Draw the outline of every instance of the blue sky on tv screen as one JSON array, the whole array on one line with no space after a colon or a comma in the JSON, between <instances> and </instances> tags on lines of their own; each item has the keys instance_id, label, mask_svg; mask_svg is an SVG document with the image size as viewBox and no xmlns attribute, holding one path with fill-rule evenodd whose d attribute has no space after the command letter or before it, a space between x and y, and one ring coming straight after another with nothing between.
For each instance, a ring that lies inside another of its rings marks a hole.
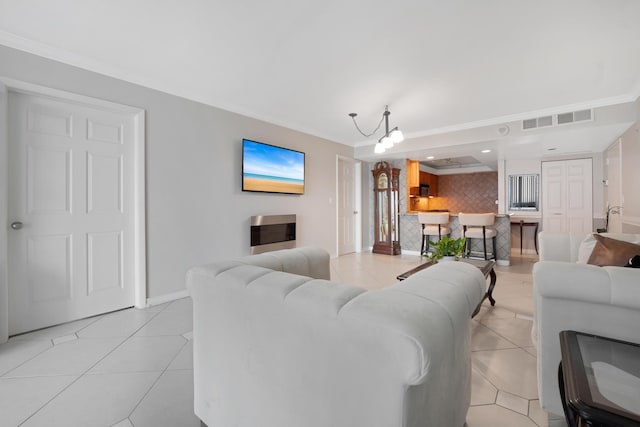
<instances>
[{"instance_id":1,"label":"blue sky on tv screen","mask_svg":"<svg viewBox=\"0 0 640 427\"><path fill-rule=\"evenodd\" d=\"M246 140L244 142L244 173L247 174L285 178L297 180L304 180L304 155L303 153Z\"/></svg>"}]
</instances>

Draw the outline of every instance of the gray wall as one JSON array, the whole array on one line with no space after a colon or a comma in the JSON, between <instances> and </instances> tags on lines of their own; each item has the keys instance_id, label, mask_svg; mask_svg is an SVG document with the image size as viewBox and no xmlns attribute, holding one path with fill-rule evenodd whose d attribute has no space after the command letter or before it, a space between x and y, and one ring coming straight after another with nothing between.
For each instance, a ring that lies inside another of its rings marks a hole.
<instances>
[{"instance_id":1,"label":"gray wall","mask_svg":"<svg viewBox=\"0 0 640 427\"><path fill-rule=\"evenodd\" d=\"M0 45L0 76L141 108L146 110L147 262L148 298L156 297L183 290L185 271L193 265L249 253L249 219L251 215L292 213L298 216L298 245L312 245L321 247L336 255L336 156L353 157L353 149L347 146L132 84L5 47ZM243 193L241 189L241 141L243 137L306 152L306 193L302 196ZM7 179L4 169L2 179Z\"/></svg>"}]
</instances>

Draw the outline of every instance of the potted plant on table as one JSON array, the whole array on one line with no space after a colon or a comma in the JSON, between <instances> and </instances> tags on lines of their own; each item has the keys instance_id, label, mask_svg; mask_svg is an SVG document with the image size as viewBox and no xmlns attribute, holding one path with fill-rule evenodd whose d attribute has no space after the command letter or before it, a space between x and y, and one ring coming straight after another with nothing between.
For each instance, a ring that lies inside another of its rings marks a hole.
<instances>
[{"instance_id":1,"label":"potted plant on table","mask_svg":"<svg viewBox=\"0 0 640 427\"><path fill-rule=\"evenodd\" d=\"M438 260L456 260L464 255L466 243L466 239L463 237L457 239L453 239L447 236L441 238L438 242L432 242L431 244L434 248L431 254L431 259Z\"/></svg>"}]
</instances>

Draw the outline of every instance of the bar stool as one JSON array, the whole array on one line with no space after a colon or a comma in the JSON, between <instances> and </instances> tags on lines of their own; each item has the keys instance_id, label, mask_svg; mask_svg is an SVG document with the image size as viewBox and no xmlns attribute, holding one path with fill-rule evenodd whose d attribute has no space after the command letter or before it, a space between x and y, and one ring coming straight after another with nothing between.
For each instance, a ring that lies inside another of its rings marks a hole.
<instances>
[{"instance_id":1,"label":"bar stool","mask_svg":"<svg viewBox=\"0 0 640 427\"><path fill-rule=\"evenodd\" d=\"M429 212L427 213L418 213L418 219L422 227L422 237L421 254L427 253L430 241L429 236L438 236L438 241L441 239L443 235L450 235L452 230L448 227L449 219L449 212Z\"/></svg>"},{"instance_id":2,"label":"bar stool","mask_svg":"<svg viewBox=\"0 0 640 427\"><path fill-rule=\"evenodd\" d=\"M493 253L491 254L493 259L497 259L496 254L496 230L488 227L493 225L495 221L495 213L477 214L471 214L459 213L458 217L460 225L463 225L463 235L467 240L466 245L465 256L469 258L471 251L471 247L469 239L483 239L484 259L487 260L487 239L490 238L493 240Z\"/></svg>"}]
</instances>

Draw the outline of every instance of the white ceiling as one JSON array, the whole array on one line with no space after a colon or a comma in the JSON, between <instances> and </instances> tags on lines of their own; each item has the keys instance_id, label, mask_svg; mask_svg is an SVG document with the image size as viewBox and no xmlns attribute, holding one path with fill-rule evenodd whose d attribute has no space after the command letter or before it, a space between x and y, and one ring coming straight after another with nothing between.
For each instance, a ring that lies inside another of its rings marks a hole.
<instances>
[{"instance_id":1,"label":"white ceiling","mask_svg":"<svg viewBox=\"0 0 640 427\"><path fill-rule=\"evenodd\" d=\"M556 148L556 154L603 150L638 117L636 100L640 91L640 2L636 0L487 0L479 1L397 0L393 2L374 0L247 0L243 1L73 0L0 0L0 43L60 61L353 146L357 157L372 160L373 145L381 133L367 140L356 131L347 113L357 112L359 126L371 132L381 118L385 105L389 105L391 126L399 126L408 139L384 157L409 157L469 155L486 145L493 150L486 158L489 165L499 158L548 154L547 148ZM522 133L520 119L595 107L595 121ZM510 131L505 137L496 130L507 123Z\"/></svg>"}]
</instances>

